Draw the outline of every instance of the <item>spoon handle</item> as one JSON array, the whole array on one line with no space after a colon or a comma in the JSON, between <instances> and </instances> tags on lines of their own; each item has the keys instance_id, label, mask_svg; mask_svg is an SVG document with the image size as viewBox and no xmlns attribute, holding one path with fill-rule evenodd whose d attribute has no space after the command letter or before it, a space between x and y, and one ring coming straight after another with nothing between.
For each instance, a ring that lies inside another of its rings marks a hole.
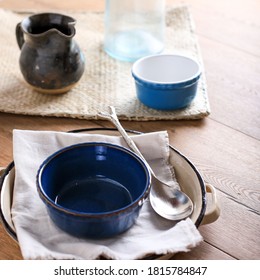
<instances>
[{"instance_id":1,"label":"spoon handle","mask_svg":"<svg viewBox=\"0 0 260 280\"><path fill-rule=\"evenodd\" d=\"M114 106L109 106L110 113L100 113L97 115L112 122L118 130L126 142L133 151L143 160L151 174L152 178L152 186L150 193L150 202L153 208L158 214L167 219L172 220L179 220L183 219L187 217L192 213L193 209L193 203L187 195L182 192L178 190L173 188L159 179L157 177L150 166L144 158L140 151L133 140L129 136L120 123L116 114ZM171 211L164 212L165 208ZM170 195L168 194L166 199L165 195L170 192ZM163 211L159 209L164 209ZM167 189L163 187L167 187Z\"/></svg>"},{"instance_id":2,"label":"spoon handle","mask_svg":"<svg viewBox=\"0 0 260 280\"><path fill-rule=\"evenodd\" d=\"M150 166L145 159L133 140L129 136L125 130L122 126L118 119L115 109L113 106L109 106L110 112L110 114L106 114L108 113L101 112L98 114L99 116L109 120L113 123L118 130L122 136L123 138L129 146L145 163L149 169L150 173L154 176L156 177L153 171Z\"/></svg>"}]
</instances>

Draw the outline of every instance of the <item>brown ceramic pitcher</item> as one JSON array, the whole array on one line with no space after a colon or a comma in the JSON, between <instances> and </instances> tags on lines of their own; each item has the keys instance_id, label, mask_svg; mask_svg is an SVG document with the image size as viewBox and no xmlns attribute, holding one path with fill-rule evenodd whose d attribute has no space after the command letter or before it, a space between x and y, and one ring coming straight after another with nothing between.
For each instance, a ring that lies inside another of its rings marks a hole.
<instances>
[{"instance_id":1,"label":"brown ceramic pitcher","mask_svg":"<svg viewBox=\"0 0 260 280\"><path fill-rule=\"evenodd\" d=\"M36 90L45 93L57 94L69 91L80 79L84 71L84 57L78 45L73 38L75 34L75 25L76 21L71 17L65 15L53 13L44 13L30 16L16 25L16 36L17 42L21 51L19 62L21 71L27 83L31 85Z\"/></svg>"}]
</instances>

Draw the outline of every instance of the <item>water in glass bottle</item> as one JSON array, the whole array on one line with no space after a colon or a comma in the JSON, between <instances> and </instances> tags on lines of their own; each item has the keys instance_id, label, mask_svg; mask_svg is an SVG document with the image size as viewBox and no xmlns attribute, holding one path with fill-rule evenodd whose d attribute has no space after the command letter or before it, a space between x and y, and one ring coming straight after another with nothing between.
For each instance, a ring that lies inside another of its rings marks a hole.
<instances>
[{"instance_id":1,"label":"water in glass bottle","mask_svg":"<svg viewBox=\"0 0 260 280\"><path fill-rule=\"evenodd\" d=\"M165 0L106 0L105 19L105 30L104 49L109 55L117 59L127 61L134 61L144 56L159 53L163 50L164 46L165 13Z\"/></svg>"}]
</instances>

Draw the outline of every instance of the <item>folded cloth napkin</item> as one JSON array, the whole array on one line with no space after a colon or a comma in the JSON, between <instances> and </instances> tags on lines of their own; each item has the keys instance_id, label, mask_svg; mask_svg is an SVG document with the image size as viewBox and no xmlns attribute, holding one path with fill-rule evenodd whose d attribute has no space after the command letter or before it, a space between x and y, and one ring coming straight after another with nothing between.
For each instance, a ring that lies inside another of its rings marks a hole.
<instances>
[{"instance_id":1,"label":"folded cloth napkin","mask_svg":"<svg viewBox=\"0 0 260 280\"><path fill-rule=\"evenodd\" d=\"M13 146L16 175L15 176L12 216L21 250L24 259L96 259L100 258L119 259L139 259L151 254L163 254L187 251L196 246L202 241L202 237L193 223L189 218L178 223L166 220L155 214L147 199L134 226L124 233L112 238L98 240L82 239L71 236L56 227L48 216L45 206L39 197L36 188L36 174L39 167L45 158L59 149L76 143L96 141L112 143L128 147L122 137L97 134L69 133L45 131L35 131L13 130ZM179 187L174 175L174 171L168 162L169 154L169 145L167 131L158 132L132 136L137 145L156 173L162 179L175 187Z\"/></svg>"}]
</instances>

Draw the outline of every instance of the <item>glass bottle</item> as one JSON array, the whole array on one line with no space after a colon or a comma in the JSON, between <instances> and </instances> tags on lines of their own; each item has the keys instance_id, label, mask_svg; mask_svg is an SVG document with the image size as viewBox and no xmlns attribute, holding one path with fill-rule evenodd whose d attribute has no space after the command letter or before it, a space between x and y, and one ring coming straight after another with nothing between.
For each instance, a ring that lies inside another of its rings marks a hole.
<instances>
[{"instance_id":1,"label":"glass bottle","mask_svg":"<svg viewBox=\"0 0 260 280\"><path fill-rule=\"evenodd\" d=\"M165 13L165 0L106 0L105 17L105 28L104 49L109 55L117 59L125 61L134 61L144 56L159 53L163 50L164 46Z\"/></svg>"}]
</instances>

